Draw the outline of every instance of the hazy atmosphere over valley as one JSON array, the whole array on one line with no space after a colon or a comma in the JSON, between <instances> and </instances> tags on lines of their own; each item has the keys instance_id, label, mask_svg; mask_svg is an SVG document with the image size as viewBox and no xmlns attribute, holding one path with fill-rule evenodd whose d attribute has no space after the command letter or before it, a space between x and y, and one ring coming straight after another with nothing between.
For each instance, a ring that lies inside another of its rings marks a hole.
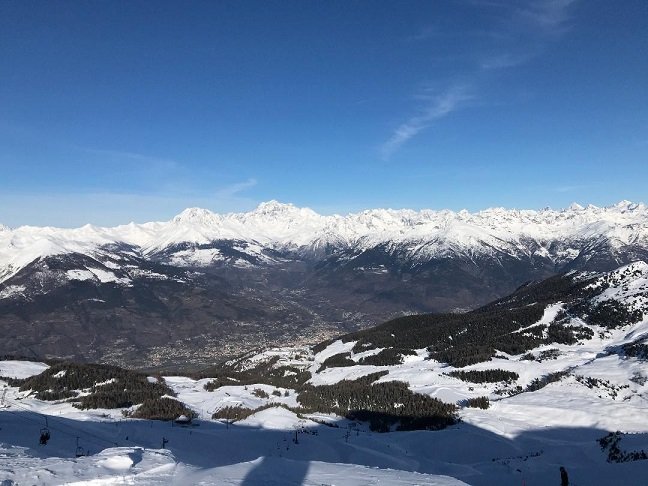
<instances>
[{"instance_id":1,"label":"hazy atmosphere over valley","mask_svg":"<svg viewBox=\"0 0 648 486\"><path fill-rule=\"evenodd\" d=\"M0 485L118 484L309 485L648 485L648 29L648 3L565 0L350 1L177 1L85 2L0 2L0 417Z\"/></svg>"}]
</instances>

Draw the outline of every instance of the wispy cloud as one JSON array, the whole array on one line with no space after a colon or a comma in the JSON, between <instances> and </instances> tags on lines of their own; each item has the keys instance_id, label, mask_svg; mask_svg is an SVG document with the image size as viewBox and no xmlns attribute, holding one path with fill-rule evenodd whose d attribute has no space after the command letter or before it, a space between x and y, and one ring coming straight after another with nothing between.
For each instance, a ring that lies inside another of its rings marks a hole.
<instances>
[{"instance_id":1,"label":"wispy cloud","mask_svg":"<svg viewBox=\"0 0 648 486\"><path fill-rule=\"evenodd\" d=\"M487 76L492 76L494 72L523 65L542 53L546 44L555 40L570 29L572 17L572 7L578 0L529 0L514 3L496 0L484 1L464 0L470 7L491 10L490 18L495 19L492 28L486 27L473 35L487 36L492 40L485 44L491 49L477 58L475 64L463 76L472 87L479 86ZM466 91L465 85L452 85L449 89L430 99L421 107L419 112L397 127L386 142L381 145L380 152L383 160L387 160L406 143L434 122L466 106L467 102L475 97ZM436 28L427 27L405 39L409 41L421 41L443 33ZM452 54L454 57L461 56L461 52Z\"/></svg>"},{"instance_id":2,"label":"wispy cloud","mask_svg":"<svg viewBox=\"0 0 648 486\"><path fill-rule=\"evenodd\" d=\"M521 65L528 61L533 56L533 52L527 52L512 54L514 53L502 53L492 56L482 58L479 62L481 70L493 70L509 68Z\"/></svg>"},{"instance_id":3,"label":"wispy cloud","mask_svg":"<svg viewBox=\"0 0 648 486\"><path fill-rule=\"evenodd\" d=\"M484 56L479 61L480 68L485 71L503 69L519 66L524 64L541 54L546 44L559 38L569 30L572 17L572 8L577 0L545 0L528 2L509 11L503 26L499 32L509 39L506 46L499 46L498 52Z\"/></svg>"},{"instance_id":4,"label":"wispy cloud","mask_svg":"<svg viewBox=\"0 0 648 486\"><path fill-rule=\"evenodd\" d=\"M558 35L564 33L568 26L568 22L571 17L570 10L577 0L545 0L543 1L536 1L530 2L524 7L518 8L516 11L517 18L525 21L543 30L545 34Z\"/></svg>"},{"instance_id":5,"label":"wispy cloud","mask_svg":"<svg viewBox=\"0 0 648 486\"><path fill-rule=\"evenodd\" d=\"M172 159L155 156L132 152L102 149L98 149L83 147L75 147L78 149L89 154L92 154L107 157L116 160L123 160L140 162L147 165L154 165L160 168L173 169L177 168L181 165L176 161Z\"/></svg>"},{"instance_id":6,"label":"wispy cloud","mask_svg":"<svg viewBox=\"0 0 648 486\"><path fill-rule=\"evenodd\" d=\"M438 95L430 97L428 96L422 96L427 101L420 113L412 117L397 127L390 138L381 146L380 150L383 160L387 160L404 144L412 138L428 127L431 123L448 115L464 106L467 101L473 98L464 85L455 85Z\"/></svg>"},{"instance_id":7,"label":"wispy cloud","mask_svg":"<svg viewBox=\"0 0 648 486\"><path fill-rule=\"evenodd\" d=\"M248 180L232 184L228 186L221 188L216 191L216 199L222 199L231 198L244 191L253 187L257 185L257 180L253 178L248 179Z\"/></svg>"},{"instance_id":8,"label":"wispy cloud","mask_svg":"<svg viewBox=\"0 0 648 486\"><path fill-rule=\"evenodd\" d=\"M432 37L437 33L437 29L431 26L427 26L422 28L417 32L404 38L404 42L417 42L426 40Z\"/></svg>"}]
</instances>

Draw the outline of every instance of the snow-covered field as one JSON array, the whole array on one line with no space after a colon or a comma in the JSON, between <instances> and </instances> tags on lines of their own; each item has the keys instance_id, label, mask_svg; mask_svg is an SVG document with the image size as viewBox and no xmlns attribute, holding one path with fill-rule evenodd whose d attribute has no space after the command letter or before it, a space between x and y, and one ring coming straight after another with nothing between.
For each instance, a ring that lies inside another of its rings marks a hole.
<instances>
[{"instance_id":1,"label":"snow-covered field","mask_svg":"<svg viewBox=\"0 0 648 486\"><path fill-rule=\"evenodd\" d=\"M549 385L541 390L495 401L489 410L465 408L460 413L463 421L442 431L373 433L365 426L334 417L328 417L334 428L302 418L283 408L269 408L233 425L209 419L214 410L231 404L253 408L272 400L294 406L294 392L281 388L282 396L263 399L251 394L256 387L270 393L275 389L267 385L227 386L208 393L203 387L206 381L180 377L166 377L167 382L178 395L178 399L192 407L201 417L190 426L123 418L119 410L78 410L67 403L41 402L12 387L6 387L5 408L0 409L0 484L100 484L349 485L456 485L557 484L559 467L564 464L574 485L648 485L648 462L610 463L596 440L615 430L632 433L621 440L621 448L648 449L648 395L646 385L636 385L614 399L571 379ZM472 395L466 383L454 379L454 387L436 377L437 383L428 381L433 370L414 358L392 371L401 379L408 378L413 388L446 398ZM641 367L637 363L621 364L609 356L582 364L582 373L621 384ZM43 363L0 361L0 371L15 376L25 377L44 370ZM52 436L47 446L38 445L40 429L47 426ZM361 366L328 370L357 374ZM77 447L88 456L76 457ZM427 382L424 389L416 383Z\"/></svg>"},{"instance_id":2,"label":"snow-covered field","mask_svg":"<svg viewBox=\"0 0 648 486\"><path fill-rule=\"evenodd\" d=\"M391 484L460 485L465 483L427 468L420 473L415 452L422 437L400 445L390 443L389 436L357 431L347 438L347 429L327 427L302 419L284 408L267 409L237 424L229 424L208 420L199 420L188 426L152 421L122 419L120 411L108 410L81 411L66 403L49 403L30 398L8 386L5 402L9 407L0 409L0 484L161 484L286 485L297 484L320 485ZM175 376L167 381L179 394L179 398L201 410L210 411L232 400L254 406L259 402L241 387L225 387L217 393L204 392L203 382ZM26 376L40 368L26 361L22 370L14 363L1 362L2 370L11 367L16 375ZM40 430L47 427L52 437L46 446L38 445ZM87 455L76 458L78 446Z\"/></svg>"}]
</instances>

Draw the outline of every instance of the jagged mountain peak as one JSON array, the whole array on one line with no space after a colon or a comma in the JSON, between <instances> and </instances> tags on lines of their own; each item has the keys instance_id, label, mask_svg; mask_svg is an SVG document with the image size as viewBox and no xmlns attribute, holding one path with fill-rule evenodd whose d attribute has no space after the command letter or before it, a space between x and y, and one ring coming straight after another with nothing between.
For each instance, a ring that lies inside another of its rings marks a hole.
<instances>
[{"instance_id":1,"label":"jagged mountain peak","mask_svg":"<svg viewBox=\"0 0 648 486\"><path fill-rule=\"evenodd\" d=\"M615 208L622 211L626 211L645 210L645 206L641 203L635 203L631 201L627 200L623 200L614 205L614 209Z\"/></svg>"},{"instance_id":2,"label":"jagged mountain peak","mask_svg":"<svg viewBox=\"0 0 648 486\"><path fill-rule=\"evenodd\" d=\"M617 253L625 247L648 248L648 211L646 205L625 201L606 207L572 205L562 210L534 210L491 208L477 212L444 210L372 209L346 215L323 216L310 209L272 200L260 204L255 210L243 213L218 214L203 208L187 208L168 222L123 225L113 228L103 228L90 225L74 229L42 228L25 226L14 229L3 228L0 232L0 270L6 275L11 275L36 258L47 255L78 252L90 255L103 245L127 245L140 249L143 254L152 255L183 244L198 247L225 241L243 242L243 247L256 247L255 255L268 249L297 248L334 248L341 251L362 251L380 246L398 248L399 257L419 262L450 255L494 255L498 253L524 259L536 254L563 266L578 255L588 241L608 245ZM643 256L635 252L632 258ZM214 259L210 256L204 260L210 262Z\"/></svg>"},{"instance_id":3,"label":"jagged mountain peak","mask_svg":"<svg viewBox=\"0 0 648 486\"><path fill-rule=\"evenodd\" d=\"M188 223L211 224L216 223L220 220L219 215L209 210L196 207L192 207L184 210L172 219L172 223Z\"/></svg>"},{"instance_id":4,"label":"jagged mountain peak","mask_svg":"<svg viewBox=\"0 0 648 486\"><path fill-rule=\"evenodd\" d=\"M572 211L581 211L585 209L583 206L575 202L573 202L567 209L567 210Z\"/></svg>"},{"instance_id":5,"label":"jagged mountain peak","mask_svg":"<svg viewBox=\"0 0 648 486\"><path fill-rule=\"evenodd\" d=\"M298 207L290 203L283 203L276 200L272 200L260 203L253 211L239 215L244 218L256 217L270 220L287 219L322 219L323 217L311 209L306 207Z\"/></svg>"},{"instance_id":6,"label":"jagged mountain peak","mask_svg":"<svg viewBox=\"0 0 648 486\"><path fill-rule=\"evenodd\" d=\"M261 202L253 212L255 213L270 214L281 212L293 211L300 209L291 203L283 203L273 199L265 202Z\"/></svg>"}]
</instances>

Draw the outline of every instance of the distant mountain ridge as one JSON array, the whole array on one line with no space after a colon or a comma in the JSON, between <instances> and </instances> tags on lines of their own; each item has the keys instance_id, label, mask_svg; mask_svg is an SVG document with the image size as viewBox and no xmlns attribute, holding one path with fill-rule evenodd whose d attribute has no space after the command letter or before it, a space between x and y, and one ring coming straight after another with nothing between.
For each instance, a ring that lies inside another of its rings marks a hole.
<instances>
[{"instance_id":1,"label":"distant mountain ridge","mask_svg":"<svg viewBox=\"0 0 648 486\"><path fill-rule=\"evenodd\" d=\"M493 208L475 213L450 211L373 209L342 216L322 216L307 208L269 201L246 213L217 214L205 209L188 208L168 222L135 223L109 228L88 225L74 229L24 226L14 229L0 227L0 279L6 279L34 259L58 254L91 252L108 245L129 245L143 256L153 257L162 252L169 258L175 254L167 251L179 245L186 246L176 258L176 263L207 264L220 260L218 252L205 252L203 246L218 241L245 241L247 252L259 257L269 250L312 252L331 252L337 249L363 250L386 244L397 244L404 247L412 260L423 261L450 253L489 254L499 251L510 255L545 257L559 265L567 263L575 257L583 242L604 239L614 248L648 243L648 209L644 204L625 201L606 207L572 205L562 210L543 209L539 211ZM556 240L573 244L560 248L555 245Z\"/></svg>"},{"instance_id":2,"label":"distant mountain ridge","mask_svg":"<svg viewBox=\"0 0 648 486\"><path fill-rule=\"evenodd\" d=\"M510 293L522 283L573 270L606 271L637 260L648 261L648 209L645 204L626 201L607 207L573 205L563 210L524 210L488 209L481 212L377 209L341 216L322 216L311 210L271 200L246 213L219 214L191 207L169 221L103 228L89 225L74 229L26 226L0 229L0 329L7 337L0 352L78 357L124 364L127 355L152 365L179 359L209 362L217 357L239 352L254 344L280 344L284 342L313 342L341 332L352 332L403 314L471 309ZM73 347L68 344L70 334L75 336Z\"/></svg>"}]
</instances>

